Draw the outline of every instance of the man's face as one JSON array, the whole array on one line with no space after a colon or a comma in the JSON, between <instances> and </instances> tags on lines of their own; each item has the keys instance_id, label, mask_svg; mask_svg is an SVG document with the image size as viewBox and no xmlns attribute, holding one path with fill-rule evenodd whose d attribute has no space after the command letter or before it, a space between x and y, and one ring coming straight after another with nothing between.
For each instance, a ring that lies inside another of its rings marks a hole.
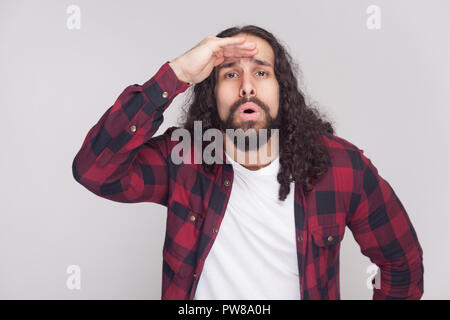
<instances>
[{"instance_id":1,"label":"man's face","mask_svg":"<svg viewBox=\"0 0 450 320\"><path fill-rule=\"evenodd\" d=\"M250 128L254 128L257 131L262 128L278 128L279 122L279 85L274 73L274 53L269 43L258 37L247 34L238 34L233 37L245 37L247 41L256 43L257 52L253 57L239 58L228 58L216 68L216 80L215 93L218 110L222 125L222 130L229 128L236 129L241 128L245 131Z\"/></svg>"}]
</instances>

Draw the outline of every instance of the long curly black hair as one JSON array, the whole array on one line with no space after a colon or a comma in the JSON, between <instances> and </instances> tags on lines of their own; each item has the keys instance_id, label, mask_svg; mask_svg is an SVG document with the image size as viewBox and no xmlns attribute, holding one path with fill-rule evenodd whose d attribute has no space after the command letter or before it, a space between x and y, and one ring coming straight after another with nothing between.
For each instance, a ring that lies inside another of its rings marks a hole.
<instances>
[{"instance_id":1,"label":"long curly black hair","mask_svg":"<svg viewBox=\"0 0 450 320\"><path fill-rule=\"evenodd\" d=\"M290 191L290 183L294 181L302 185L304 192L312 191L314 181L328 170L326 153L320 141L321 134L334 134L333 124L323 119L324 118L315 107L306 105L304 95L298 87L298 83L295 75L298 71L298 66L273 34L260 27L253 25L247 25L242 27L231 27L219 33L217 37L229 37L239 34L250 34L263 39L270 44L274 52L274 71L279 84L279 112L281 112L281 125L279 129L279 157L280 169L276 178L280 185L278 197L283 202ZM202 121L202 132L210 128L220 128L220 121L214 92L215 84L215 68L207 78L193 87L193 92L189 100L188 109L184 108L184 119L181 126L194 135L194 121ZM213 171L216 164L209 164L203 163L204 169Z\"/></svg>"}]
</instances>

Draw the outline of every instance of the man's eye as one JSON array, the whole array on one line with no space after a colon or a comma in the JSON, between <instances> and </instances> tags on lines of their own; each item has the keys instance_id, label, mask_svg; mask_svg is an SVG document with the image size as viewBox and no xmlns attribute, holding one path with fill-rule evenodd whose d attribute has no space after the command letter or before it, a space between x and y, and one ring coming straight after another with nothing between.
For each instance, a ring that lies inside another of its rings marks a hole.
<instances>
[{"instance_id":1,"label":"man's eye","mask_svg":"<svg viewBox=\"0 0 450 320\"><path fill-rule=\"evenodd\" d=\"M224 75L226 76L224 77L229 78L228 75L233 74L237 74L235 73L228 73Z\"/></svg>"},{"instance_id":2,"label":"man's eye","mask_svg":"<svg viewBox=\"0 0 450 320\"><path fill-rule=\"evenodd\" d=\"M234 75L232 74L236 75L236 73L232 72L233 73L229 73L225 74L225 78L229 78L228 75ZM265 73L263 74L268 75L267 72L263 71L258 71L257 74L261 73ZM233 76L232 78L234 78Z\"/></svg>"}]
</instances>

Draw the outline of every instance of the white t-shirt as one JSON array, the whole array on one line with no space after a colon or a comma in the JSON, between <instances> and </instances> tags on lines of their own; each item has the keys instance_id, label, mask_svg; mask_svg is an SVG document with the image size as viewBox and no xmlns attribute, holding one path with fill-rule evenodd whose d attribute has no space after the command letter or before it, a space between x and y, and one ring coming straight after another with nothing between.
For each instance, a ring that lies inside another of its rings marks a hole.
<instances>
[{"instance_id":1,"label":"white t-shirt","mask_svg":"<svg viewBox=\"0 0 450 320\"><path fill-rule=\"evenodd\" d=\"M279 161L278 157L267 166L255 171L249 170L233 160L226 154L228 161L233 165L234 177L231 193L224 217L215 241L206 259L195 294L194 299L287 299L300 300L300 290L295 235L294 206L294 182L292 182L290 192L284 202L278 199L279 184L276 177L279 169Z\"/></svg>"}]
</instances>

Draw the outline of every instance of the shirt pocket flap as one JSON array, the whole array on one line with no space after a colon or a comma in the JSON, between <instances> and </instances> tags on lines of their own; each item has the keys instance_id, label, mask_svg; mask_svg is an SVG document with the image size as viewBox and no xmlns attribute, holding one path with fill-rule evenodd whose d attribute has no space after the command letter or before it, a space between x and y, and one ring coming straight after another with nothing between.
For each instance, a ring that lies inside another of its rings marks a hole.
<instances>
[{"instance_id":1,"label":"shirt pocket flap","mask_svg":"<svg viewBox=\"0 0 450 320\"><path fill-rule=\"evenodd\" d=\"M171 270L178 277L184 277L191 276L194 271L194 261L192 260L195 256L198 249L199 239L204 218L203 214L192 210L189 205L182 204L181 202L174 200L170 206L166 229L166 241L163 250L163 260Z\"/></svg>"},{"instance_id":2,"label":"shirt pocket flap","mask_svg":"<svg viewBox=\"0 0 450 320\"><path fill-rule=\"evenodd\" d=\"M343 236L343 232L341 232L341 227L339 223L334 225L324 226L320 226L315 228L311 231L314 242L317 246L322 247L326 247L333 246L337 244L342 240Z\"/></svg>"}]
</instances>

